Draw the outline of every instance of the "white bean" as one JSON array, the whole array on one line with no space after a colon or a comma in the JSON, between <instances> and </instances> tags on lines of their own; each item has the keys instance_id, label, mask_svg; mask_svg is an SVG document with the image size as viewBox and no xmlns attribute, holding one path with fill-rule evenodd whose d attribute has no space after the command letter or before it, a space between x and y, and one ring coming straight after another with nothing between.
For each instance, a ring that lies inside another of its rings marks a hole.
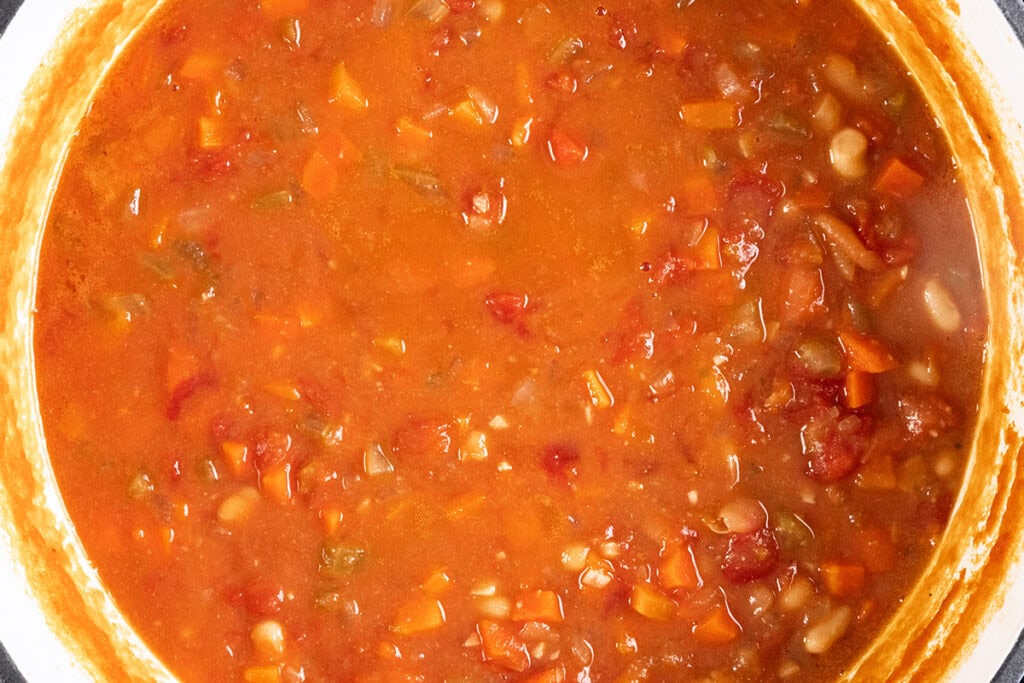
<instances>
[{"instance_id":1,"label":"white bean","mask_svg":"<svg viewBox=\"0 0 1024 683\"><path fill-rule=\"evenodd\" d=\"M866 156L868 145L867 137L857 129L848 127L841 130L832 137L829 149L830 160L835 171L841 176L848 179L855 180L864 176L868 170Z\"/></svg>"},{"instance_id":2,"label":"white bean","mask_svg":"<svg viewBox=\"0 0 1024 683\"><path fill-rule=\"evenodd\" d=\"M265 620L255 625L250 633L250 638L256 652L266 659L274 659L283 654L285 646L285 637L283 628L280 623L274 620Z\"/></svg>"},{"instance_id":3,"label":"white bean","mask_svg":"<svg viewBox=\"0 0 1024 683\"><path fill-rule=\"evenodd\" d=\"M815 654L822 654L828 651L845 633L852 619L852 611L850 607L844 605L833 611L824 618L810 626L804 636L804 646L808 653Z\"/></svg>"},{"instance_id":4,"label":"white bean","mask_svg":"<svg viewBox=\"0 0 1024 683\"><path fill-rule=\"evenodd\" d=\"M923 297L926 308L934 325L941 331L948 334L958 331L962 326L962 316L952 296L943 284L933 277L925 283L923 290Z\"/></svg>"}]
</instances>

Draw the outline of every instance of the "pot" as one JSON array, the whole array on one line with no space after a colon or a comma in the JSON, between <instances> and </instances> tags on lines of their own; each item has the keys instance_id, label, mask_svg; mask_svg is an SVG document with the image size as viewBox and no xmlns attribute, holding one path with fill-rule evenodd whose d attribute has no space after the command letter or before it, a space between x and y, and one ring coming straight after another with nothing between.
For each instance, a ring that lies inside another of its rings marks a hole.
<instances>
[{"instance_id":1,"label":"pot","mask_svg":"<svg viewBox=\"0 0 1024 683\"><path fill-rule=\"evenodd\" d=\"M849 668L846 679L984 681L996 676L1024 627L1024 444L1024 375L1017 371L1024 358L1024 146L1024 50L994 0L857 0L870 20L890 37L947 133L976 225L991 329L978 423L963 486L945 535L920 580L871 647ZM159 0L26 0L0 40L0 226L0 252L7 255L0 265L0 580L0 640L29 681L174 680L172 676L139 639L107 593L78 540L49 468L34 378L32 315L40 246L48 208L69 143L101 79L120 50L160 4ZM1001 0L1024 37L1024 12L1016 0ZM1019 653L999 675L1004 680L1020 680L1023 657ZM0 12L12 13L14 2L0 2ZM0 681L7 677L0 660Z\"/></svg>"}]
</instances>

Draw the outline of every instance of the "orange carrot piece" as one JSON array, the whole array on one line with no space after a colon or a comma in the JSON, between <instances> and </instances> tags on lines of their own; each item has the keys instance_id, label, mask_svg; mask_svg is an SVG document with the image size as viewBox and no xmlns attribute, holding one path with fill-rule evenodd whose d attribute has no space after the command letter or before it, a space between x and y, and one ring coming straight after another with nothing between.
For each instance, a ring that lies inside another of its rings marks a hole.
<instances>
[{"instance_id":1,"label":"orange carrot piece","mask_svg":"<svg viewBox=\"0 0 1024 683\"><path fill-rule=\"evenodd\" d=\"M879 374L899 367L899 363L881 341L874 337L847 330L839 334L839 339L845 352L848 365L853 369L873 374Z\"/></svg>"},{"instance_id":2,"label":"orange carrot piece","mask_svg":"<svg viewBox=\"0 0 1024 683\"><path fill-rule=\"evenodd\" d=\"M565 673L562 668L557 667L542 671L526 679L524 683L564 683L565 679Z\"/></svg>"},{"instance_id":3,"label":"orange carrot piece","mask_svg":"<svg viewBox=\"0 0 1024 683\"><path fill-rule=\"evenodd\" d=\"M537 621L550 624L562 623L563 617L563 609L560 596L556 592L545 590L537 590L537 591L521 595L514 605L511 616L514 621Z\"/></svg>"},{"instance_id":4,"label":"orange carrot piece","mask_svg":"<svg viewBox=\"0 0 1024 683\"><path fill-rule=\"evenodd\" d=\"M330 88L330 101L353 110L362 110L367 108L369 104L362 91L361 87L351 75L344 64L339 62L332 70Z\"/></svg>"},{"instance_id":5,"label":"orange carrot piece","mask_svg":"<svg viewBox=\"0 0 1024 683\"><path fill-rule=\"evenodd\" d=\"M633 587L630 599L630 604L636 612L650 619L658 621L667 621L675 615L677 607L675 601L646 584L638 584Z\"/></svg>"},{"instance_id":6,"label":"orange carrot piece","mask_svg":"<svg viewBox=\"0 0 1024 683\"><path fill-rule=\"evenodd\" d=\"M734 619L725 605L719 604L714 607L699 621L693 627L693 635L698 642L710 645L718 645L728 643L737 637L741 632L740 626Z\"/></svg>"},{"instance_id":7,"label":"orange carrot piece","mask_svg":"<svg viewBox=\"0 0 1024 683\"><path fill-rule=\"evenodd\" d=\"M736 105L732 102L721 100L710 101L689 103L681 106L680 115L685 125L692 128L712 130L734 128L740 123Z\"/></svg>"},{"instance_id":8,"label":"orange carrot piece","mask_svg":"<svg viewBox=\"0 0 1024 683\"><path fill-rule=\"evenodd\" d=\"M237 442L225 441L220 444L221 451L225 459L236 475L240 475L244 472L247 461L248 450L245 444Z\"/></svg>"},{"instance_id":9,"label":"orange carrot piece","mask_svg":"<svg viewBox=\"0 0 1024 683\"><path fill-rule=\"evenodd\" d=\"M442 593L451 585L451 578L447 573L444 567L439 567L433 571L421 585L421 587L427 594L436 595Z\"/></svg>"},{"instance_id":10,"label":"orange carrot piece","mask_svg":"<svg viewBox=\"0 0 1024 683\"><path fill-rule=\"evenodd\" d=\"M336 188L338 183L338 172L332 163L318 150L314 150L307 161L303 171L301 186L309 195L318 200L323 200L330 196Z\"/></svg>"},{"instance_id":11,"label":"orange carrot piece","mask_svg":"<svg viewBox=\"0 0 1024 683\"><path fill-rule=\"evenodd\" d=\"M226 66L225 62L218 56L206 53L194 53L184 61L178 71L179 76L187 80L210 82L216 81L222 77Z\"/></svg>"},{"instance_id":12,"label":"orange carrot piece","mask_svg":"<svg viewBox=\"0 0 1024 683\"><path fill-rule=\"evenodd\" d=\"M863 565L847 562L829 561L821 564L819 571L825 585L830 594L841 598L854 596L862 591L865 581L865 569Z\"/></svg>"},{"instance_id":13,"label":"orange carrot piece","mask_svg":"<svg viewBox=\"0 0 1024 683\"><path fill-rule=\"evenodd\" d=\"M442 604L437 599L426 597L419 597L404 605L397 613L392 630L400 635L405 635L437 629L444 625L446 617Z\"/></svg>"},{"instance_id":14,"label":"orange carrot piece","mask_svg":"<svg viewBox=\"0 0 1024 683\"><path fill-rule=\"evenodd\" d=\"M322 508L319 515L324 527L326 535L334 535L338 530L344 518L344 514L342 510L335 506L329 506Z\"/></svg>"},{"instance_id":15,"label":"orange carrot piece","mask_svg":"<svg viewBox=\"0 0 1024 683\"><path fill-rule=\"evenodd\" d=\"M660 563L658 575L659 583L668 590L682 589L690 591L695 590L701 586L702 580L697 569L692 549L688 544L671 548L665 555Z\"/></svg>"},{"instance_id":16,"label":"orange carrot piece","mask_svg":"<svg viewBox=\"0 0 1024 683\"><path fill-rule=\"evenodd\" d=\"M508 625L488 620L482 620L477 626L485 659L493 662L513 671L521 673L529 668L531 662L529 653L525 644L518 636L515 630Z\"/></svg>"},{"instance_id":17,"label":"orange carrot piece","mask_svg":"<svg viewBox=\"0 0 1024 683\"><path fill-rule=\"evenodd\" d=\"M706 270L718 270L721 266L720 242L718 230L713 227L708 227L698 241L691 250L696 263L697 269Z\"/></svg>"},{"instance_id":18,"label":"orange carrot piece","mask_svg":"<svg viewBox=\"0 0 1024 683\"><path fill-rule=\"evenodd\" d=\"M898 198L905 199L914 194L924 183L924 177L915 171L899 158L895 157L888 161L876 181L874 187L876 191L892 195Z\"/></svg>"},{"instance_id":19,"label":"orange carrot piece","mask_svg":"<svg viewBox=\"0 0 1024 683\"><path fill-rule=\"evenodd\" d=\"M715 185L706 173L695 173L684 176L681 182L680 193L680 211L686 215L704 215L714 213L719 207L719 200Z\"/></svg>"},{"instance_id":20,"label":"orange carrot piece","mask_svg":"<svg viewBox=\"0 0 1024 683\"><path fill-rule=\"evenodd\" d=\"M243 672L243 679L245 683L279 683L281 679L278 665L261 665L248 667Z\"/></svg>"},{"instance_id":21,"label":"orange carrot piece","mask_svg":"<svg viewBox=\"0 0 1024 683\"><path fill-rule=\"evenodd\" d=\"M282 504L290 502L292 498L292 489L290 471L290 465L285 465L272 468L261 474L260 481L260 487L262 492L274 501Z\"/></svg>"},{"instance_id":22,"label":"orange carrot piece","mask_svg":"<svg viewBox=\"0 0 1024 683\"><path fill-rule=\"evenodd\" d=\"M199 148L204 150L215 149L225 146L228 142L229 132L227 124L223 118L215 116L202 116L198 119L197 132L197 143Z\"/></svg>"},{"instance_id":23,"label":"orange carrot piece","mask_svg":"<svg viewBox=\"0 0 1024 683\"><path fill-rule=\"evenodd\" d=\"M849 408L854 409L862 407L874 401L876 393L873 379L870 373L860 370L852 369L846 374L845 385L846 403Z\"/></svg>"}]
</instances>

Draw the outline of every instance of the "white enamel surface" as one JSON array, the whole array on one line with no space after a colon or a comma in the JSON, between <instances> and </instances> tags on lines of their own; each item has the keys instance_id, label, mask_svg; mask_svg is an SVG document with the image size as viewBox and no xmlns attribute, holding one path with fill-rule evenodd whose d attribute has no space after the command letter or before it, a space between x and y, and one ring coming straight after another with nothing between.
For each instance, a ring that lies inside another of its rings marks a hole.
<instances>
[{"instance_id":1,"label":"white enamel surface","mask_svg":"<svg viewBox=\"0 0 1024 683\"><path fill-rule=\"evenodd\" d=\"M17 561L7 530L0 525L0 639L29 681L88 681L88 676L50 630L30 590L30 580ZM961 30L973 46L991 78L993 99L1001 110L1005 137L1019 177L1024 178L1024 51L992 0L961 0ZM10 142L7 138L23 92L33 73L44 60L49 47L55 43L72 10L85 4L84 0L26 0L0 41L0 160L2 167ZM988 680L994 675L1024 627L1024 561L1017 567L1013 588L959 671L954 674L953 680L965 683L975 683Z\"/></svg>"},{"instance_id":2,"label":"white enamel surface","mask_svg":"<svg viewBox=\"0 0 1024 683\"><path fill-rule=\"evenodd\" d=\"M49 627L30 589L30 579L17 561L7 529L0 525L0 640L26 679L33 683L41 681L88 681L85 669L72 657ZM42 2L27 0L11 22L0 41L0 116L0 167L4 162L11 142L8 137L21 100L21 95L38 67L43 63L50 47L57 42L61 29L74 7L84 4L73 0L46 0Z\"/></svg>"}]
</instances>

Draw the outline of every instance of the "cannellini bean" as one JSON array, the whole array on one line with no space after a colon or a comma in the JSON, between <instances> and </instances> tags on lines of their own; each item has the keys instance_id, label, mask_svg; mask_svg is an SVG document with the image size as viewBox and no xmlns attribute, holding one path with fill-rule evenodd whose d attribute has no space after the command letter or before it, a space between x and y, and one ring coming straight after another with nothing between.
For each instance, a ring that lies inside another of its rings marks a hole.
<instances>
[{"instance_id":1,"label":"cannellini bean","mask_svg":"<svg viewBox=\"0 0 1024 683\"><path fill-rule=\"evenodd\" d=\"M778 598L778 604L780 609L785 612L794 612L802 608L814 594L814 588L810 581L806 577L800 576L796 576L788 586L782 590Z\"/></svg>"},{"instance_id":2,"label":"cannellini bean","mask_svg":"<svg viewBox=\"0 0 1024 683\"><path fill-rule=\"evenodd\" d=\"M245 520L251 515L260 501L261 497L259 491L252 487L244 487L222 501L218 508L217 517L220 522L226 524L236 524Z\"/></svg>"},{"instance_id":3,"label":"cannellini bean","mask_svg":"<svg viewBox=\"0 0 1024 683\"><path fill-rule=\"evenodd\" d=\"M867 92L854 64L850 59L837 53L832 53L826 57L824 68L824 75L826 82L845 96L856 102L863 102L866 98Z\"/></svg>"},{"instance_id":4,"label":"cannellini bean","mask_svg":"<svg viewBox=\"0 0 1024 683\"><path fill-rule=\"evenodd\" d=\"M847 127L834 134L830 142L829 152L830 160L835 171L841 176L847 179L854 180L861 178L866 174L868 169L866 157L868 146L867 137L857 129L851 127Z\"/></svg>"},{"instance_id":5,"label":"cannellini bean","mask_svg":"<svg viewBox=\"0 0 1024 683\"><path fill-rule=\"evenodd\" d=\"M962 318L959 310L952 296L943 284L933 277L925 283L923 290L923 297L926 309L934 325L941 331L948 334L958 331L962 326Z\"/></svg>"},{"instance_id":6,"label":"cannellini bean","mask_svg":"<svg viewBox=\"0 0 1024 683\"><path fill-rule=\"evenodd\" d=\"M283 654L285 647L285 637L283 628L280 623L274 620L265 620L255 625L250 633L250 638L254 648L259 655L267 659L274 659Z\"/></svg>"},{"instance_id":7,"label":"cannellini bean","mask_svg":"<svg viewBox=\"0 0 1024 683\"><path fill-rule=\"evenodd\" d=\"M804 636L804 646L808 653L815 654L822 654L828 651L845 633L852 619L852 611L849 606L844 605L833 611L823 619L810 626Z\"/></svg>"},{"instance_id":8,"label":"cannellini bean","mask_svg":"<svg viewBox=\"0 0 1024 683\"><path fill-rule=\"evenodd\" d=\"M837 97L830 93L825 93L818 101L811 113L812 124L817 131L824 134L833 134L838 130L841 124L842 110L842 106Z\"/></svg>"},{"instance_id":9,"label":"cannellini bean","mask_svg":"<svg viewBox=\"0 0 1024 683\"><path fill-rule=\"evenodd\" d=\"M750 498L741 497L732 500L724 505L720 510L718 515L727 530L732 533L749 533L765 527L767 523L767 514L762 504Z\"/></svg>"}]
</instances>

